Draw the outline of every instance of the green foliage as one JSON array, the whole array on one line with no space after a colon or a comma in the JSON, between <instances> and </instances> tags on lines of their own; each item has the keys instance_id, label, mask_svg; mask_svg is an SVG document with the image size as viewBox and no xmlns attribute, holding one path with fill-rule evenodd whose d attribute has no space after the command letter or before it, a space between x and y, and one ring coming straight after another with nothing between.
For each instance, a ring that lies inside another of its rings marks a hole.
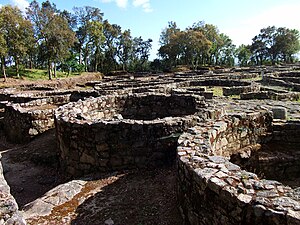
<instances>
[{"instance_id":1,"label":"green foliage","mask_svg":"<svg viewBox=\"0 0 300 225\"><path fill-rule=\"evenodd\" d=\"M38 47L40 50L42 59L47 65L48 74L50 79L52 79L52 74L56 77L56 63L61 62L69 56L69 49L74 45L75 39L75 34L70 28L68 20L66 18L66 13L60 14L60 11L56 8L55 4L52 4L48 1L42 3L41 6L34 0L29 6L27 12L28 17L32 21L35 32L37 42L40 43Z\"/></svg>"},{"instance_id":2,"label":"green foliage","mask_svg":"<svg viewBox=\"0 0 300 225\"><path fill-rule=\"evenodd\" d=\"M192 69L197 69L199 65L223 65L232 66L234 63L235 51L235 47L232 43L232 40L226 35L219 32L216 26L210 24L206 24L202 21L195 24L191 27L189 27L182 31L177 27L175 22L170 22L167 28L165 28L161 34L160 41L161 46L159 50L159 54L166 63L169 68L170 69L178 64L188 64Z\"/></svg>"},{"instance_id":3,"label":"green foliage","mask_svg":"<svg viewBox=\"0 0 300 225\"><path fill-rule=\"evenodd\" d=\"M237 49L230 38L225 34L221 33L215 25L201 21L181 31L175 22L169 22L168 26L162 31L159 42L160 46L158 53L160 58L149 63L149 57L152 44L152 40L139 37L132 37L130 29L124 30L117 24L110 24L108 20L103 20L103 14L99 8L87 6L74 8L73 12L57 10L56 5L47 0L41 3L33 0L29 6L25 17L18 8L10 6L2 6L0 10L0 55L2 72L5 78L7 61L15 67L9 69L9 76L20 75L24 76L25 69L19 68L36 68L47 69L49 79L56 75L56 69L63 71L67 74L84 71L98 72L98 71L106 73L120 70L133 72L138 71L170 71L183 65L190 69L199 69L202 65L223 66L233 66L236 57L242 66L257 64L284 62L293 62L295 53L299 52L300 48L299 37L299 31L292 29L271 27L263 28L258 35L254 37L252 45L248 46L242 45ZM40 77L39 73L33 73Z\"/></svg>"},{"instance_id":4,"label":"green foliage","mask_svg":"<svg viewBox=\"0 0 300 225\"><path fill-rule=\"evenodd\" d=\"M269 27L261 29L259 34L255 36L252 40L253 40L252 44L250 48L252 56L252 60L255 64L260 65L264 64L269 61L273 64L277 62L282 61L288 63L295 61L293 55L300 51L299 33L300 32L294 29L290 29L283 27L276 28L275 26Z\"/></svg>"},{"instance_id":5,"label":"green foliage","mask_svg":"<svg viewBox=\"0 0 300 225\"><path fill-rule=\"evenodd\" d=\"M16 76L19 76L19 70L20 60L27 52L30 46L29 43L33 41L33 32L31 23L23 17L21 12L18 8L7 5L0 8L1 27L0 44L0 50L2 57L2 63L5 67L5 56L13 57L16 67Z\"/></svg>"},{"instance_id":6,"label":"green foliage","mask_svg":"<svg viewBox=\"0 0 300 225\"><path fill-rule=\"evenodd\" d=\"M250 63L251 57L251 53L250 46L244 45L243 44L239 46L236 50L236 54L238 61L239 65L242 66L248 66Z\"/></svg>"}]
</instances>

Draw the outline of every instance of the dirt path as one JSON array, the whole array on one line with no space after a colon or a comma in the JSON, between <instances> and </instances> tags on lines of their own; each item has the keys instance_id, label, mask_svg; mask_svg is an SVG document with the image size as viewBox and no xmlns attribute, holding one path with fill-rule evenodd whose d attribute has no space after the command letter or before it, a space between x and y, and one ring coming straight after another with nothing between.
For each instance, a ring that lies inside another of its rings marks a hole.
<instances>
[{"instance_id":1,"label":"dirt path","mask_svg":"<svg viewBox=\"0 0 300 225\"><path fill-rule=\"evenodd\" d=\"M31 143L22 145L14 145L6 142L5 138L2 135L1 139L0 150L2 153L2 159L1 159L4 171L4 176L11 188L11 194L14 196L21 209L26 204L38 198L55 186L62 182L62 179L58 171L58 160L54 129L45 133L34 140Z\"/></svg>"}]
</instances>

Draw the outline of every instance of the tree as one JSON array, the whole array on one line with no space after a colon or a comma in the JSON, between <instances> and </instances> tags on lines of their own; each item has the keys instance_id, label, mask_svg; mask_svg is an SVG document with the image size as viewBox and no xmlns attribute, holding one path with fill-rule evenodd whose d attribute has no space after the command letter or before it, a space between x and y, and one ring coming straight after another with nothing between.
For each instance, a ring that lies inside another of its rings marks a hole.
<instances>
[{"instance_id":1,"label":"tree","mask_svg":"<svg viewBox=\"0 0 300 225\"><path fill-rule=\"evenodd\" d=\"M111 70L116 70L118 65L117 60L117 56L118 40L121 35L122 31L120 26L116 24L110 24L106 19L103 23L103 32L105 39L104 44L103 42L104 55L104 59L102 69L105 73Z\"/></svg>"},{"instance_id":2,"label":"tree","mask_svg":"<svg viewBox=\"0 0 300 225\"><path fill-rule=\"evenodd\" d=\"M19 66L21 58L25 56L29 48L29 43L31 43L33 39L33 33L31 23L23 18L21 11L17 7L13 7L8 5L1 7L0 12L1 22L1 30L3 41L2 39L2 44L6 43L6 50L2 54L6 53L10 56L13 57L16 68L16 74L19 78ZM5 56L2 60L2 66L6 65L5 64Z\"/></svg>"},{"instance_id":3,"label":"tree","mask_svg":"<svg viewBox=\"0 0 300 225\"><path fill-rule=\"evenodd\" d=\"M98 67L100 63L100 61L102 57L101 55L102 51L101 52L102 43L104 42L103 27L102 23L99 21L90 21L92 22L88 22L88 30L87 28L88 35L88 45L90 45L93 53L94 67L94 71L98 71Z\"/></svg>"},{"instance_id":4,"label":"tree","mask_svg":"<svg viewBox=\"0 0 300 225\"><path fill-rule=\"evenodd\" d=\"M199 30L188 29L185 31L183 31L177 34L180 36L178 43L182 46L178 48L181 49L181 54L185 64L190 65L192 65L193 69L196 69L204 55L206 55L211 47L211 42L204 36L203 32Z\"/></svg>"},{"instance_id":5,"label":"tree","mask_svg":"<svg viewBox=\"0 0 300 225\"><path fill-rule=\"evenodd\" d=\"M49 79L52 79L52 72L54 77L56 77L56 63L61 62L68 57L69 53L69 49L74 45L75 40L75 34L70 28L67 20L60 13L56 8L55 4L51 4L49 1L43 2L41 8L35 0L30 3L27 13L28 16L34 25L35 33L42 53L42 59L47 62L47 67Z\"/></svg>"},{"instance_id":6,"label":"tree","mask_svg":"<svg viewBox=\"0 0 300 225\"><path fill-rule=\"evenodd\" d=\"M130 30L124 30L126 31L122 32L120 36L118 41L117 54L118 58L122 65L122 70L125 71L127 70L128 64L130 59L132 59L133 43Z\"/></svg>"},{"instance_id":7,"label":"tree","mask_svg":"<svg viewBox=\"0 0 300 225\"><path fill-rule=\"evenodd\" d=\"M236 46L233 44L231 39L226 35L222 33L219 36L222 44L219 48L219 52L218 57L220 60L219 64L227 66L232 66L234 65L235 51Z\"/></svg>"},{"instance_id":8,"label":"tree","mask_svg":"<svg viewBox=\"0 0 300 225\"><path fill-rule=\"evenodd\" d=\"M5 31L3 23L3 19L1 15L0 18L0 53L1 69L4 77L4 81L6 81L7 78L6 77L5 60L5 58L7 54L7 46L5 38Z\"/></svg>"},{"instance_id":9,"label":"tree","mask_svg":"<svg viewBox=\"0 0 300 225\"><path fill-rule=\"evenodd\" d=\"M298 30L285 28L281 27L277 29L277 34L275 38L276 43L278 51L278 55L281 57L284 62L288 63L293 62L293 55L299 52L300 51L299 32Z\"/></svg>"},{"instance_id":10,"label":"tree","mask_svg":"<svg viewBox=\"0 0 300 225\"><path fill-rule=\"evenodd\" d=\"M150 51L152 46L152 39L149 39L145 41L141 38L143 37L137 37L133 39L133 68L134 66L135 70L139 70L142 71L146 62L147 62L150 55Z\"/></svg>"},{"instance_id":11,"label":"tree","mask_svg":"<svg viewBox=\"0 0 300 225\"><path fill-rule=\"evenodd\" d=\"M172 22L169 22L167 27L161 33L159 42L161 46L158 51L159 56L162 57L169 67L175 66L176 64L176 60L179 53L178 45L176 42L176 36L180 31L180 30L177 26L176 22L170 21Z\"/></svg>"},{"instance_id":12,"label":"tree","mask_svg":"<svg viewBox=\"0 0 300 225\"><path fill-rule=\"evenodd\" d=\"M249 65L251 57L251 55L250 46L248 45L242 45L244 44L241 45L237 48L235 52L238 59L238 62L240 66L245 66Z\"/></svg>"},{"instance_id":13,"label":"tree","mask_svg":"<svg viewBox=\"0 0 300 225\"><path fill-rule=\"evenodd\" d=\"M262 36L257 35L252 39L252 43L250 48L252 55L251 59L255 61L257 65L263 65L263 61L267 58L268 52L264 40L260 37Z\"/></svg>"},{"instance_id":14,"label":"tree","mask_svg":"<svg viewBox=\"0 0 300 225\"><path fill-rule=\"evenodd\" d=\"M207 63L211 65L215 64L216 66L218 63L220 50L223 44L222 40L219 34L219 31L217 27L211 24L205 24L205 22L203 21L199 21L201 22L195 23L192 27L192 29L195 30L202 32L208 41L210 41L211 45L211 46L208 52L204 55L203 54L202 64Z\"/></svg>"},{"instance_id":15,"label":"tree","mask_svg":"<svg viewBox=\"0 0 300 225\"><path fill-rule=\"evenodd\" d=\"M282 58L286 63L292 61L292 55L296 53L300 50L299 39L299 32L296 30L281 27L277 28L274 26L269 26L269 27L261 29L259 34L255 36L252 40L253 40L251 47L252 54L255 59L257 64L263 64L264 60L269 60L274 64Z\"/></svg>"},{"instance_id":16,"label":"tree","mask_svg":"<svg viewBox=\"0 0 300 225\"><path fill-rule=\"evenodd\" d=\"M95 50L91 43L93 41L92 39L93 37L95 42L95 37L96 33L92 29L99 27L100 30L103 31L102 21L103 19L103 14L99 8L98 8L87 6L83 7L75 7L74 10L77 23L77 25L76 36L78 41L76 44L78 50L79 56L79 64L82 64L84 61L85 67L85 71L87 71L89 62L88 61L93 51L94 57L95 59L95 54L97 49ZM103 41L103 37L102 34L98 33L99 37L97 37ZM97 65L94 65L94 70L96 66ZM97 59L94 63L96 64Z\"/></svg>"}]
</instances>

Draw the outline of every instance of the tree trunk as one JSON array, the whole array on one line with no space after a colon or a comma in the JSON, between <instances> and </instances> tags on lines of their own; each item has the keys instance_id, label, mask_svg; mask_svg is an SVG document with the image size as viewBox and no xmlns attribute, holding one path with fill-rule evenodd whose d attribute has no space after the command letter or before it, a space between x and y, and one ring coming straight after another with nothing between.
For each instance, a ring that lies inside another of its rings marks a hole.
<instances>
[{"instance_id":1,"label":"tree trunk","mask_svg":"<svg viewBox=\"0 0 300 225\"><path fill-rule=\"evenodd\" d=\"M49 59L48 62L48 74L49 80L52 80L51 67L51 63Z\"/></svg>"},{"instance_id":2,"label":"tree trunk","mask_svg":"<svg viewBox=\"0 0 300 225\"><path fill-rule=\"evenodd\" d=\"M17 78L20 78L19 71L19 60L17 56L16 58L16 63L15 61L16 65L16 74Z\"/></svg>"},{"instance_id":3,"label":"tree trunk","mask_svg":"<svg viewBox=\"0 0 300 225\"><path fill-rule=\"evenodd\" d=\"M82 58L82 48L80 46L79 57L79 64L81 65L83 61Z\"/></svg>"},{"instance_id":4,"label":"tree trunk","mask_svg":"<svg viewBox=\"0 0 300 225\"><path fill-rule=\"evenodd\" d=\"M30 55L29 68L32 69L33 65L33 61L32 63L33 59L32 61L32 55Z\"/></svg>"},{"instance_id":5,"label":"tree trunk","mask_svg":"<svg viewBox=\"0 0 300 225\"><path fill-rule=\"evenodd\" d=\"M57 77L56 74L57 76L56 71L56 63L54 63L53 66L53 77L56 78Z\"/></svg>"},{"instance_id":6,"label":"tree trunk","mask_svg":"<svg viewBox=\"0 0 300 225\"><path fill-rule=\"evenodd\" d=\"M85 72L88 72L87 61L87 57L84 57L85 68Z\"/></svg>"},{"instance_id":7,"label":"tree trunk","mask_svg":"<svg viewBox=\"0 0 300 225\"><path fill-rule=\"evenodd\" d=\"M2 57L1 61L1 65L4 78L4 82L8 81L7 80L6 72L5 65L5 57Z\"/></svg>"}]
</instances>

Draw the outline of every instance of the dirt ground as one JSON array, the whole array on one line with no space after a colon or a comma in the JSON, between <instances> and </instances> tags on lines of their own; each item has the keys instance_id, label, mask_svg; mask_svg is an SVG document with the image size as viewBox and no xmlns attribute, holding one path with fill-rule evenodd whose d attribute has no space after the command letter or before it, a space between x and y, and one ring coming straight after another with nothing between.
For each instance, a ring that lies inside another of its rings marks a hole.
<instances>
[{"instance_id":1,"label":"dirt ground","mask_svg":"<svg viewBox=\"0 0 300 225\"><path fill-rule=\"evenodd\" d=\"M27 224L104 224L112 221L118 225L160 225L178 225L183 224L176 202L176 177L175 166L160 168L150 171L144 170L126 171L110 174L100 174L88 177L88 181L82 191L71 200L59 206L55 207L50 215L42 217L31 218ZM7 181L11 188L11 192L16 199L21 209L27 204L42 196L48 191L67 180L59 170L59 168L54 129L39 136L29 143L21 145L16 145L6 142L5 137L1 133L0 140L0 150L2 153L2 162L4 169L4 174Z\"/></svg>"},{"instance_id":2,"label":"dirt ground","mask_svg":"<svg viewBox=\"0 0 300 225\"><path fill-rule=\"evenodd\" d=\"M78 84L83 84L88 81L102 79L103 74L99 73L91 73L85 72L87 73L84 73L79 76L75 76L68 78L59 78L57 79L55 78L51 80L40 80L32 81L24 79L19 79L9 78L8 77L6 82L3 82L3 79L0 79L0 88L17 87L28 86L28 85L48 87L63 88L67 89L68 88L73 88Z\"/></svg>"}]
</instances>

